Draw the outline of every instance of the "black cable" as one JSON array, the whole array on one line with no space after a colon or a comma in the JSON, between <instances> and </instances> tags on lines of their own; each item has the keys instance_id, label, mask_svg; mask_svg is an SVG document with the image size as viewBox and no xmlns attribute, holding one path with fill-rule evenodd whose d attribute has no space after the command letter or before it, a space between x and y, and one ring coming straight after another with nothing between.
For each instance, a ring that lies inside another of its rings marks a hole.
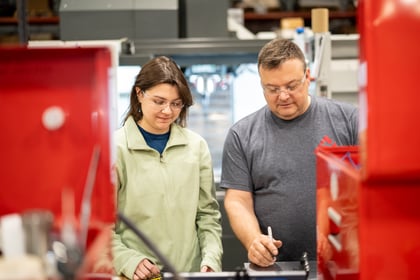
<instances>
[{"instance_id":1,"label":"black cable","mask_svg":"<svg viewBox=\"0 0 420 280\"><path fill-rule=\"evenodd\" d=\"M120 212L118 212L118 218L129 228L135 233L158 258L163 264L164 266L168 271L169 272L173 274L173 279L176 280L184 280L184 278L180 276L178 272L176 270L170 263L160 252L156 247L149 239L149 238L144 235L134 224L133 222L128 219L125 215Z\"/></svg>"}]
</instances>

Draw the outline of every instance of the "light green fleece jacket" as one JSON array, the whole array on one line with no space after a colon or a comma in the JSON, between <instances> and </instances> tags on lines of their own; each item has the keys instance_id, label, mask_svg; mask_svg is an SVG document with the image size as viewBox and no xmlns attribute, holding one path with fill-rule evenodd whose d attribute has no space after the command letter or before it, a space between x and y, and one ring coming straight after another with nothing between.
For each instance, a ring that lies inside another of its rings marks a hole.
<instances>
[{"instance_id":1,"label":"light green fleece jacket","mask_svg":"<svg viewBox=\"0 0 420 280\"><path fill-rule=\"evenodd\" d=\"M211 156L206 142L202 137L188 129L172 124L168 142L162 154L147 145L134 120L130 117L122 127L115 132L116 156L116 167L118 179L117 200L117 208L136 225L179 272L190 272L199 271L204 264L216 271L221 271L221 261L223 252L221 238L221 216L216 198ZM154 262L162 269L162 263L142 241L136 236L134 232L121 222L116 222L112 245L115 269L117 273L132 278L137 265L142 259L147 258Z\"/></svg>"}]
</instances>

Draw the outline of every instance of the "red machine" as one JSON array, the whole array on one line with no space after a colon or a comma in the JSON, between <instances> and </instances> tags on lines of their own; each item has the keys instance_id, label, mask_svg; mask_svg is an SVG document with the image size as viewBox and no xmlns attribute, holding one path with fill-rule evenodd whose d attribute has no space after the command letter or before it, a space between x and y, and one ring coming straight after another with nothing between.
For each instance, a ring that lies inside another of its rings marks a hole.
<instances>
[{"instance_id":1,"label":"red machine","mask_svg":"<svg viewBox=\"0 0 420 280\"><path fill-rule=\"evenodd\" d=\"M3 135L0 139L0 149L2 157L0 199L0 216L37 209L46 210L52 213L54 217L53 230L60 231L66 222L71 223L81 235L86 256L94 257L89 251L99 236L104 240L115 217L115 200L111 169L111 137L113 112L111 108L110 80L111 54L107 48L49 48L29 49L22 47L16 48L4 48L0 50L0 125Z\"/></svg>"},{"instance_id":2,"label":"red machine","mask_svg":"<svg viewBox=\"0 0 420 280\"><path fill-rule=\"evenodd\" d=\"M374 182L381 181L389 182L394 181L398 183L405 182L420 183L420 150L417 146L420 142L420 131L417 127L419 96L416 83L416 73L420 59L417 34L420 27L420 3L416 1L382 0L378 1L366 1L359 1L358 8L358 27L360 36L359 49L360 62L359 89L361 112L361 155L363 159L363 176L365 180Z\"/></svg>"},{"instance_id":3,"label":"red machine","mask_svg":"<svg viewBox=\"0 0 420 280\"><path fill-rule=\"evenodd\" d=\"M325 147L321 146L316 150L317 162L317 211L318 241L321 251L318 255L318 267L325 280L338 279L358 279L359 275L359 241L358 237L359 215L359 199L358 195L359 175L358 147Z\"/></svg>"},{"instance_id":4,"label":"red machine","mask_svg":"<svg viewBox=\"0 0 420 280\"><path fill-rule=\"evenodd\" d=\"M319 270L325 279L360 279L364 280L387 279L418 279L418 264L420 260L420 210L419 206L420 190L420 132L416 127L416 122L420 97L417 92L415 72L420 61L420 53L417 48L416 30L420 30L420 3L416 1L382 0L378 1L358 1L358 24L360 35L359 102L361 115L360 122L360 147L321 147L317 148L318 224L320 231L318 242L326 241L323 253L319 255Z\"/></svg>"},{"instance_id":5,"label":"red machine","mask_svg":"<svg viewBox=\"0 0 420 280\"><path fill-rule=\"evenodd\" d=\"M363 181L359 164L359 152L357 147L319 147L316 152L317 158L318 225L319 231L318 242L327 241L323 252L319 254L318 265L319 270L325 280L388 279L418 279L417 264L420 260L420 213L418 203L420 195L420 183L391 182L393 183Z\"/></svg>"}]
</instances>

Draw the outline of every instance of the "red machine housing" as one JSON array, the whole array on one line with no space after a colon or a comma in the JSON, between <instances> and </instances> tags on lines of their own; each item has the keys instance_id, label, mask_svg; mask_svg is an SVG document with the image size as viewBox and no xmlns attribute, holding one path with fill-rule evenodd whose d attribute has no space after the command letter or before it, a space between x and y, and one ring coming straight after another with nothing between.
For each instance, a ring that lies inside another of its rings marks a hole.
<instances>
[{"instance_id":1,"label":"red machine housing","mask_svg":"<svg viewBox=\"0 0 420 280\"><path fill-rule=\"evenodd\" d=\"M22 213L29 210L37 209L48 210L54 215L54 228L59 231L65 215L73 217L76 229L80 229L80 218L82 201L89 176L93 175L92 180L93 186L90 201L90 215L86 243L88 250L103 230L109 230L109 225L115 221L115 198L111 167L111 136L113 119L111 96L111 54L108 48L41 48L12 47L0 49L0 125L3 135L0 139L0 151L2 158L0 177L2 179L0 191L0 216L13 213ZM61 114L51 115L49 122L44 119L49 110L57 109ZM91 165L96 160L97 165L92 170Z\"/></svg>"},{"instance_id":2,"label":"red machine housing","mask_svg":"<svg viewBox=\"0 0 420 280\"><path fill-rule=\"evenodd\" d=\"M371 1L364 0L358 2L358 28L360 36L359 47L360 70L359 81L359 102L361 110L361 153L364 180L376 182L376 181L415 182L420 182L420 150L417 146L420 142L420 131L417 124L420 96L417 91L416 74L420 60L420 53L418 49L418 39L417 34L420 29L420 3L416 1L383 0Z\"/></svg>"},{"instance_id":3,"label":"red machine housing","mask_svg":"<svg viewBox=\"0 0 420 280\"><path fill-rule=\"evenodd\" d=\"M417 265L420 260L420 213L418 203L420 195L420 183L393 182L389 183L380 182L374 183L362 180L358 147L320 147L316 150L317 162L317 205L318 209L317 220L319 231L318 242L327 237L328 244L323 253L318 255L318 267L325 280L388 279L418 279Z\"/></svg>"},{"instance_id":4,"label":"red machine housing","mask_svg":"<svg viewBox=\"0 0 420 280\"><path fill-rule=\"evenodd\" d=\"M359 240L358 236L359 216L359 187L358 147L325 147L321 146L316 149L317 163L317 209L318 243L322 243L321 250L318 254L318 267L325 280L336 279L358 279L359 269Z\"/></svg>"}]
</instances>

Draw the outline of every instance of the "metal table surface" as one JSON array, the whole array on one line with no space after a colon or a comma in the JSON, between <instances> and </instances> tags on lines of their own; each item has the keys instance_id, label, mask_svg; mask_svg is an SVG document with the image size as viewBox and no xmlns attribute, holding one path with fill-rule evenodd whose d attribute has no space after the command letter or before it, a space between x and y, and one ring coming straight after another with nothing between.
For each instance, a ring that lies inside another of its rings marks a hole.
<instances>
[{"instance_id":1,"label":"metal table surface","mask_svg":"<svg viewBox=\"0 0 420 280\"><path fill-rule=\"evenodd\" d=\"M245 263L243 270L234 271L214 272L207 273L197 272L191 272L187 273L183 272L174 277L174 274L168 272L164 272L163 279L168 280L316 280L317 278L316 261L309 261L311 269L308 277L299 262L277 262L273 266L266 268L259 268Z\"/></svg>"}]
</instances>

